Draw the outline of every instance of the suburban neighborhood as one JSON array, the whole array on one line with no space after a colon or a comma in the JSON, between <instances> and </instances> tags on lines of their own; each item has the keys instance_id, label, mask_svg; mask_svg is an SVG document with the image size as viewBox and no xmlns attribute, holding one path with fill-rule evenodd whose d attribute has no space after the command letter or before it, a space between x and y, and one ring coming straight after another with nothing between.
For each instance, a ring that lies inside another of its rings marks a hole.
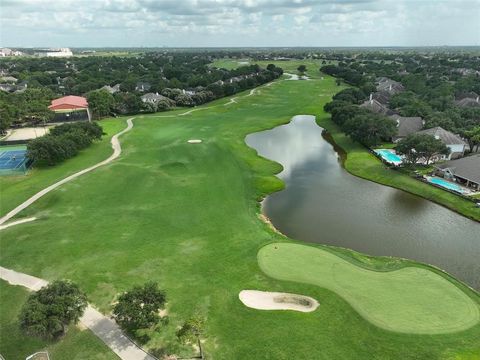
<instances>
[{"instance_id":1,"label":"suburban neighborhood","mask_svg":"<svg viewBox=\"0 0 480 360\"><path fill-rule=\"evenodd\" d=\"M87 1L11 0L0 3L0 360L480 360L480 35L479 28L480 0L365 1L313 0L91 0Z\"/></svg>"}]
</instances>

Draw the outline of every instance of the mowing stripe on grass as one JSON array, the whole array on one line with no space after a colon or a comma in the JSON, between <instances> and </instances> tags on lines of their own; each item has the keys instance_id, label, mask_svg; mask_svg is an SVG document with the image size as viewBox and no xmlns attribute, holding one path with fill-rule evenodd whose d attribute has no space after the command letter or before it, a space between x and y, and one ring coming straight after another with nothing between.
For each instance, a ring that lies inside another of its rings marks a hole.
<instances>
[{"instance_id":1,"label":"mowing stripe on grass","mask_svg":"<svg viewBox=\"0 0 480 360\"><path fill-rule=\"evenodd\" d=\"M395 271L383 272L368 270L357 266L327 251L307 245L284 243L266 245L258 252L258 261L261 268L266 274L276 279L316 285L333 291L343 298L366 319L381 328L396 332L422 334L437 334L461 331L476 325L480 319L479 306L461 290L443 277L429 270L417 267L406 267Z\"/></svg>"}]
</instances>

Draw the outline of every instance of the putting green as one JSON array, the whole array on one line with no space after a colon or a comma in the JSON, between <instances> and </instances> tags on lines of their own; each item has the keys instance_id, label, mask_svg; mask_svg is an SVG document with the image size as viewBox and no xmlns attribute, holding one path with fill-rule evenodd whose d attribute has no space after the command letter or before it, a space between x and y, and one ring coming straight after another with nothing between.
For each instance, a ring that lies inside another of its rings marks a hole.
<instances>
[{"instance_id":1,"label":"putting green","mask_svg":"<svg viewBox=\"0 0 480 360\"><path fill-rule=\"evenodd\" d=\"M423 334L435 334L455 332L467 329L478 323L480 319L479 306L460 289L438 274L420 267L406 267L395 271L383 272L368 270L353 264L325 250L305 245L286 243L275 243L263 247L258 254L258 261L261 268L266 274L276 279L316 285L333 291L343 298L366 319L379 327L396 332Z\"/></svg>"}]
</instances>

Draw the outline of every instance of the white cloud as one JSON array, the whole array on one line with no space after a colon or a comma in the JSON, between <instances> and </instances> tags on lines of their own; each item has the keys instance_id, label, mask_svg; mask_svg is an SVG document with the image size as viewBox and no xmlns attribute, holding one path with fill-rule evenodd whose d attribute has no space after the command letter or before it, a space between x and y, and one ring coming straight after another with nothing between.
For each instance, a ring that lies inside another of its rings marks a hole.
<instances>
[{"instance_id":1,"label":"white cloud","mask_svg":"<svg viewBox=\"0 0 480 360\"><path fill-rule=\"evenodd\" d=\"M462 44L480 45L480 29L478 23L480 16L480 0L266 0L64 0L60 1L44 0L1 0L0 23L0 46L160 46L164 45L181 46L273 46L304 45L317 46L424 45ZM145 36L146 32L159 36Z\"/></svg>"}]
</instances>

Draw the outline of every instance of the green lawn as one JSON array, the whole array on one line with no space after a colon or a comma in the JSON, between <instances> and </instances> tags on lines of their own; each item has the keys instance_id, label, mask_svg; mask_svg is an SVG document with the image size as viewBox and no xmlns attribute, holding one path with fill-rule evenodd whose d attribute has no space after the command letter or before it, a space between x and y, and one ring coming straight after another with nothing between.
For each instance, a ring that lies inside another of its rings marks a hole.
<instances>
[{"instance_id":1,"label":"green lawn","mask_svg":"<svg viewBox=\"0 0 480 360\"><path fill-rule=\"evenodd\" d=\"M344 165L347 171L359 177L392 187L398 188L427 199L449 208L465 216L480 222L480 209L473 202L466 200L461 197L422 182L400 171L393 170L384 165L380 160L366 150L362 145L353 142L343 133L339 129L328 117L316 119L319 125L329 130L337 144L347 152L347 156Z\"/></svg>"},{"instance_id":2,"label":"green lawn","mask_svg":"<svg viewBox=\"0 0 480 360\"><path fill-rule=\"evenodd\" d=\"M259 220L259 198L283 185L274 175L282 169L280 165L261 158L243 142L247 134L287 123L294 114L316 114L320 124L330 125L322 107L339 88L331 77L323 80L301 81L279 81L270 86L260 87L252 97L238 97L236 104L224 106L228 98L205 105L208 109L181 116L163 117L181 113L186 110L136 117L134 129L120 138L124 151L119 159L48 194L23 212L21 216L42 215L40 220L3 230L0 242L0 265L47 279L67 278L79 283L94 305L107 314L117 294L136 284L155 279L167 291L169 323L163 330L151 335L147 348L165 347L184 357L193 353L175 341L175 328L195 312L206 316L205 351L209 359L438 359L473 353L479 349L480 325L455 333L424 336L387 331L365 319L351 305L335 292L315 285L276 280L264 274L257 263L257 253L265 244L287 240ZM9 201L2 209L2 213L16 205L30 193L53 182L77 166L90 164L110 154L109 144L104 141L70 161L48 170L41 170L26 179L11 179L8 187L2 188L2 193ZM322 306L313 313L255 311L243 306L237 296L242 289L252 289L301 293L318 299ZM349 250L335 249L334 253L357 263L372 263L379 269L416 264L397 259L367 258ZM480 302L478 294L437 271L442 276L449 279L476 302ZM118 130L125 126L124 118L103 122ZM187 139L203 139L203 144L188 144ZM347 138L341 146L349 145L361 153Z\"/></svg>"},{"instance_id":3,"label":"green lawn","mask_svg":"<svg viewBox=\"0 0 480 360\"><path fill-rule=\"evenodd\" d=\"M267 61L255 61L251 59L220 59L213 62L212 66L220 68L224 68L228 70L238 68L238 67L248 65L241 62L249 62L249 64L257 64L265 68L267 65L272 63L281 68L288 73L297 73L298 66L302 65L306 65L307 69L306 74L311 78L315 78L317 79L323 76L319 71L320 67L324 65L321 60L316 60L308 59L304 60L274 61L273 60ZM331 61L327 61L327 64L334 63Z\"/></svg>"},{"instance_id":4,"label":"green lawn","mask_svg":"<svg viewBox=\"0 0 480 360\"><path fill-rule=\"evenodd\" d=\"M327 251L310 246L288 243L268 244L259 251L258 258L260 268L268 275L276 279L311 284L334 291L346 300L363 316L377 326L393 331L409 333L429 334L455 332L467 329L477 324L480 319L480 310L479 305L452 283L434 272L418 267L405 267L388 272L376 271L360 267Z\"/></svg>"},{"instance_id":5,"label":"green lawn","mask_svg":"<svg viewBox=\"0 0 480 360\"><path fill-rule=\"evenodd\" d=\"M70 326L64 338L58 342L53 342L37 339L24 335L20 330L18 320L18 316L22 306L29 294L24 288L17 286L12 286L0 279L0 322L1 326L0 341L0 353L6 360L15 359L25 359L27 356L39 351L48 351L51 359L92 360L111 360L118 359L116 355L112 352L93 334L88 330L81 330L74 326Z\"/></svg>"},{"instance_id":6,"label":"green lawn","mask_svg":"<svg viewBox=\"0 0 480 360\"><path fill-rule=\"evenodd\" d=\"M2 197L0 203L0 214L4 214L47 186L69 175L94 164L108 157L112 152L110 141L112 135L118 132L125 127L124 120L116 119L101 121L100 123L103 129L106 134L101 141L96 143L84 150L77 156L66 161L60 166L42 168L29 170L26 175L23 174L15 176L0 176L0 187Z\"/></svg>"}]
</instances>

